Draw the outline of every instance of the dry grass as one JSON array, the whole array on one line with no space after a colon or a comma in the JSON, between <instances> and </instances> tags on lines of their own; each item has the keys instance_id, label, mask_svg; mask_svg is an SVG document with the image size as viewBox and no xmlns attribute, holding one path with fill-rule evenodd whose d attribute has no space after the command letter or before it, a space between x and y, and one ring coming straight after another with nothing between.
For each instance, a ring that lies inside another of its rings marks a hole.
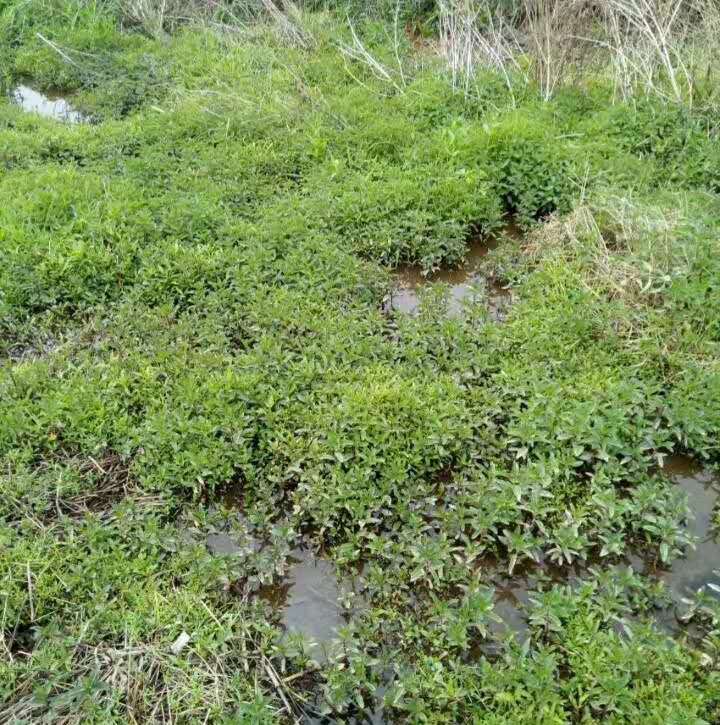
<instances>
[{"instance_id":1,"label":"dry grass","mask_svg":"<svg viewBox=\"0 0 720 725\"><path fill-rule=\"evenodd\" d=\"M512 18L498 12L490 11L488 4L482 0L439 0L439 50L450 71L453 87L464 92L467 96L474 84L477 68L490 68L501 73L511 93L513 88L513 78L524 76L524 69L519 61L522 50Z\"/></svg>"},{"instance_id":2,"label":"dry grass","mask_svg":"<svg viewBox=\"0 0 720 725\"><path fill-rule=\"evenodd\" d=\"M659 295L675 275L684 273L692 265L691 251L678 241L677 231L684 218L683 208L670 209L638 203L626 197L609 197L579 206L569 215L552 219L529 235L525 252L531 259L539 261L553 255L576 260L582 270L582 278L587 289L601 294L607 298L621 301L629 307L645 307L656 303Z\"/></svg>"},{"instance_id":3,"label":"dry grass","mask_svg":"<svg viewBox=\"0 0 720 725\"><path fill-rule=\"evenodd\" d=\"M340 42L338 47L346 61L356 62L365 65L377 79L392 86L399 93L403 93L407 85L407 73L405 67L407 60L407 54L401 50L401 33L399 21L399 3L396 8L393 26L393 57L391 64L382 61L368 49L362 41L353 21L348 16L348 24L351 36L352 43ZM348 63L346 63L346 68L351 76L362 85L366 85L356 77Z\"/></svg>"},{"instance_id":4,"label":"dry grass","mask_svg":"<svg viewBox=\"0 0 720 725\"><path fill-rule=\"evenodd\" d=\"M129 723L160 723L199 722L208 711L227 712L234 698L229 673L240 668L251 674L255 672L257 685L266 684L277 692L278 710L289 712L294 723L297 710L291 703L282 679L272 669L273 679L268 670L269 660L261 655L245 661L246 668L238 659L241 641L246 651L254 651L255 643L247 640L250 635L237 614L224 617L218 624L233 630L238 652L226 660L201 656L191 643L180 653L173 653L171 649L159 643L137 643L127 640L114 644L91 645L80 641L73 648L71 656L73 681L85 683L80 687L73 686L53 692L50 706L36 695L37 680L32 676L17 685L14 699L0 706L0 722L51 722L63 725L75 725L87 721L87 715L79 705L89 696L98 708L111 708L113 699L122 703L124 715ZM188 703L183 693L200 687L204 697L196 703Z\"/></svg>"},{"instance_id":5,"label":"dry grass","mask_svg":"<svg viewBox=\"0 0 720 725\"><path fill-rule=\"evenodd\" d=\"M626 100L639 93L655 95L674 102L692 103L698 95L714 95L714 78L720 53L720 6L713 0L573 0L523 0L520 12L501 11L491 0L441 0L439 8L440 50L450 72L454 87L467 93L479 67L500 70L510 88L513 80L534 81L543 100L549 100L561 85L598 72L611 74L620 98Z\"/></svg>"},{"instance_id":6,"label":"dry grass","mask_svg":"<svg viewBox=\"0 0 720 725\"><path fill-rule=\"evenodd\" d=\"M576 73L587 65L591 54L591 45L583 35L592 22L592 9L587 0L524 0L524 8L526 39L526 52L530 55L534 78L543 100L547 101L552 98L557 88L569 79L571 73Z\"/></svg>"},{"instance_id":7,"label":"dry grass","mask_svg":"<svg viewBox=\"0 0 720 725\"><path fill-rule=\"evenodd\" d=\"M616 88L624 99L630 98L637 89L678 102L692 103L700 84L708 81L715 68L720 47L720 7L711 0L608 0L604 4L606 44L610 52Z\"/></svg>"},{"instance_id":8,"label":"dry grass","mask_svg":"<svg viewBox=\"0 0 720 725\"><path fill-rule=\"evenodd\" d=\"M518 80L527 83L531 79L535 81L544 100L549 100L559 85L566 80L571 72L581 67L591 45L583 36L589 21L589 5L587 0L524 0L520 12L508 13L486 0L442 0L439 8L440 50L450 70L453 86L467 94L473 85L477 68L486 68L501 72L510 91Z\"/></svg>"},{"instance_id":9,"label":"dry grass","mask_svg":"<svg viewBox=\"0 0 720 725\"><path fill-rule=\"evenodd\" d=\"M279 2L272 0L248 0L238 3L221 0L120 0L125 25L140 27L144 32L153 37L161 37L183 24L197 24L206 25L224 33L246 33L250 26L258 21L269 24L286 44L307 49L313 46L314 39L304 23L302 13L297 5L290 0Z\"/></svg>"},{"instance_id":10,"label":"dry grass","mask_svg":"<svg viewBox=\"0 0 720 725\"><path fill-rule=\"evenodd\" d=\"M121 8L125 25L138 27L152 37L162 37L178 24L189 19L208 19L213 13L211 2L199 0L192 0L188 2L184 0L121 0Z\"/></svg>"}]
</instances>

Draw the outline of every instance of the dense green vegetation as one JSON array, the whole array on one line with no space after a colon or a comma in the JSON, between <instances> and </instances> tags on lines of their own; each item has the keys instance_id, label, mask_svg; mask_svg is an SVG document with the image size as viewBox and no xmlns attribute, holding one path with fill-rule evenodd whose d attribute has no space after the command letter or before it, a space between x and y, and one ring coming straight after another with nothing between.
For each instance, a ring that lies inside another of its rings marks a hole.
<instances>
[{"instance_id":1,"label":"dense green vegetation","mask_svg":"<svg viewBox=\"0 0 720 725\"><path fill-rule=\"evenodd\" d=\"M720 721L719 609L710 597L694 604L692 637L681 626L672 640L653 616L668 598L660 583L626 567L626 556L670 564L688 547L686 497L658 468L663 456L679 451L712 464L720 460L720 154L714 109L673 104L650 94L620 103L600 73L542 100L533 84L480 72L470 93L456 92L431 47L368 19L356 30L382 72L342 50L354 42L343 17L324 11L302 14L302 43L271 21L258 20L233 33L185 22L151 34L110 3L0 0L0 82L9 90L19 78L39 89L61 88L93 121L74 126L28 113L0 98L0 722L284 722L325 714L330 722L359 721L383 703L384 721L448 723L711 723ZM302 638L281 636L280 613L256 592L283 577L292 547L314 547L362 585L339 651L325 661ZM488 270L514 288L516 301L503 325L489 319L482 289L459 316L448 316L442 288L429 288L417 316L388 311L393 266L409 262L431 269L460 264L471 236L499 234L510 220L524 229L523 240L505 238L487 259ZM496 619L493 583L498 572L533 571L525 640L506 635ZM220 557L207 550L207 536L220 530L264 540L264 548ZM184 631L191 641L176 655L170 647Z\"/></svg>"}]
</instances>

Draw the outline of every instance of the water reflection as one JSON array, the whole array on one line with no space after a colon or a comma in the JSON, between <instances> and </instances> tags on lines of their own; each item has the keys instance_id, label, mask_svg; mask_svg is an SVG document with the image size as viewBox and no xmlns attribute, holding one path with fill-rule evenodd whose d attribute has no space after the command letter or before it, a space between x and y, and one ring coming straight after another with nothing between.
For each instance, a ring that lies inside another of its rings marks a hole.
<instances>
[{"instance_id":1,"label":"water reflection","mask_svg":"<svg viewBox=\"0 0 720 725\"><path fill-rule=\"evenodd\" d=\"M30 113L35 113L42 116L69 123L80 123L87 120L84 114L74 109L62 95L54 93L43 94L25 85L17 85L11 93L12 100L24 110Z\"/></svg>"},{"instance_id":2,"label":"water reflection","mask_svg":"<svg viewBox=\"0 0 720 725\"><path fill-rule=\"evenodd\" d=\"M448 314L452 316L461 315L463 308L463 302L479 289L484 288L491 319L503 320L512 301L512 293L510 289L493 278L482 275L479 271L480 262L491 250L497 247L501 237L494 237L489 239L475 239L468 245L465 264L458 269L441 269L425 277L418 266L406 265L398 267L395 272L396 283L391 295L391 309L407 313L415 313L420 303L420 290L429 284L443 283L449 286ZM516 236L516 232L512 228L504 234L508 236Z\"/></svg>"},{"instance_id":3,"label":"water reflection","mask_svg":"<svg viewBox=\"0 0 720 725\"><path fill-rule=\"evenodd\" d=\"M692 515L687 524L689 530L698 540L695 550L689 549L683 558L675 560L669 570L655 572L665 582L671 594L676 601L695 593L709 583L720 584L720 577L715 573L720 567L720 546L713 522L713 512L720 493L720 482L715 474L686 456L675 455L668 458L662 468L663 472L686 492Z\"/></svg>"},{"instance_id":4,"label":"water reflection","mask_svg":"<svg viewBox=\"0 0 720 725\"><path fill-rule=\"evenodd\" d=\"M287 576L277 584L262 587L258 595L271 604L273 608L282 613L282 623L287 632L296 632L321 644L328 642L337 636L339 629L346 623L345 614L340 601L342 593L350 588L350 583L338 580L334 567L330 561L316 556L309 549L294 549L288 561L289 569Z\"/></svg>"}]
</instances>

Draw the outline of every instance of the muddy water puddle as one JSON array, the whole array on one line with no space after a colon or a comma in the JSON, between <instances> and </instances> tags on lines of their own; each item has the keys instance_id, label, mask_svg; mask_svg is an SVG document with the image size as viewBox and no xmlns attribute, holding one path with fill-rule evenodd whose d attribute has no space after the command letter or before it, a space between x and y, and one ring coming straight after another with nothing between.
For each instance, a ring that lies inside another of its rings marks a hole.
<instances>
[{"instance_id":1,"label":"muddy water puddle","mask_svg":"<svg viewBox=\"0 0 720 725\"><path fill-rule=\"evenodd\" d=\"M89 120L86 115L74 109L70 103L60 93L52 92L44 94L25 85L18 85L12 90L11 95L12 102L21 107L24 111L71 124L83 123Z\"/></svg>"},{"instance_id":2,"label":"muddy water puddle","mask_svg":"<svg viewBox=\"0 0 720 725\"><path fill-rule=\"evenodd\" d=\"M536 561L526 560L518 564L512 574L508 572L505 563L495 559L487 561L488 584L494 588L494 607L493 612L500 620L490 624L489 629L491 637L477 642L469 653L469 660L477 660L481 655L493 657L500 649L500 641L510 634L519 643L526 641L530 635L527 617L527 608L533 593L548 586L574 584L588 575L588 565L579 561L571 565L561 566L548 561Z\"/></svg>"},{"instance_id":3,"label":"muddy water puddle","mask_svg":"<svg viewBox=\"0 0 720 725\"><path fill-rule=\"evenodd\" d=\"M232 536L221 532L208 535L206 543L209 551L215 556L240 555L259 552L262 547L262 542L255 538L249 535L242 537L236 535Z\"/></svg>"},{"instance_id":4,"label":"muddy water puddle","mask_svg":"<svg viewBox=\"0 0 720 725\"><path fill-rule=\"evenodd\" d=\"M337 638L339 629L346 624L352 611L343 607L343 601L355 600L354 582L351 578L339 579L331 561L315 554L308 548L295 548L286 560L286 573L278 582L261 586L257 591L257 596L268 603L280 617L281 624L286 632L299 634L319 645L321 657L325 655L331 641ZM261 552L266 543L248 533L235 531L231 533L217 532L207 534L205 541L208 551L215 556L237 556L244 557Z\"/></svg>"},{"instance_id":5,"label":"muddy water puddle","mask_svg":"<svg viewBox=\"0 0 720 725\"><path fill-rule=\"evenodd\" d=\"M479 268L484 257L501 242L502 236L486 239L475 239L469 244L464 265L456 269L441 269L429 275L424 275L419 267L409 265L398 267L395 272L395 285L390 298L390 309L406 313L414 313L420 305L421 291L429 285L441 283L449 287L448 314L452 316L459 316L463 313L464 302L469 301L475 293L484 293L491 319L500 321L504 319L512 302L512 291L495 279L481 274ZM517 237L517 232L510 227L504 234L509 237Z\"/></svg>"},{"instance_id":6,"label":"muddy water puddle","mask_svg":"<svg viewBox=\"0 0 720 725\"><path fill-rule=\"evenodd\" d=\"M311 653L320 663L328 658L337 644L339 631L366 602L357 593L357 579L339 577L331 561L306 548L295 548L287 561L286 574L277 584L262 586L257 595L270 604L278 616L287 635L297 633L317 644ZM662 468L663 473L687 493L692 514L686 525L698 540L696 549L690 549L667 570L660 569L643 559L641 552L613 565L624 568L631 564L635 570L663 581L673 603L654 615L658 626L671 634L693 634L681 623L682 601L710 583L720 583L716 570L720 567L720 543L714 534L713 513L720 494L720 478L685 456L670 456ZM467 660L476 661L481 657L493 657L501 652L501 641L508 635L523 643L529 636L527 609L534 592L549 585L572 585L589 576L591 567L614 566L606 561L578 562L571 566L559 566L549 562L525 562L518 565L513 574L509 574L500 560L488 559L480 565L485 571L487 583L495 588L495 613L501 620L490 627L490 637L474 644L467 653ZM252 536L243 542L220 533L208 538L208 547L216 554L234 554L261 546Z\"/></svg>"},{"instance_id":7,"label":"muddy water puddle","mask_svg":"<svg viewBox=\"0 0 720 725\"><path fill-rule=\"evenodd\" d=\"M331 641L337 637L339 629L346 624L352 611L343 607L343 601L355 600L355 581L351 577L339 578L331 561L303 546L297 546L286 559L286 573L278 583L261 586L256 595L264 600L280 615L281 623L287 633L298 633L319 645L321 658L327 654ZM260 552L267 543L253 534L253 528L244 511L242 486L231 486L222 495L223 506L232 513L241 530L231 533L219 532L208 535L206 539L208 550L215 555L246 555Z\"/></svg>"}]
</instances>

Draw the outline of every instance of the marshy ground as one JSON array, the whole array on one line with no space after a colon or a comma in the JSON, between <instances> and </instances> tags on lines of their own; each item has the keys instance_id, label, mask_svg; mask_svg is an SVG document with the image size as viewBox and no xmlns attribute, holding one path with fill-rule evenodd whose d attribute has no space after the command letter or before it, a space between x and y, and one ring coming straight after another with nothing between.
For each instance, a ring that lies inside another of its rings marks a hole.
<instances>
[{"instance_id":1,"label":"marshy ground","mask_svg":"<svg viewBox=\"0 0 720 725\"><path fill-rule=\"evenodd\" d=\"M621 98L611 75L596 71L546 92L531 76L478 67L459 85L438 48L438 26L404 28L396 17L347 19L343 12L269 10L240 22L236 5L200 22L129 13L127 3L0 1L0 722L427 723L715 723L720 721L720 558L715 536L720 450L720 148L712 87L694 87L694 102L643 90Z\"/></svg>"}]
</instances>

